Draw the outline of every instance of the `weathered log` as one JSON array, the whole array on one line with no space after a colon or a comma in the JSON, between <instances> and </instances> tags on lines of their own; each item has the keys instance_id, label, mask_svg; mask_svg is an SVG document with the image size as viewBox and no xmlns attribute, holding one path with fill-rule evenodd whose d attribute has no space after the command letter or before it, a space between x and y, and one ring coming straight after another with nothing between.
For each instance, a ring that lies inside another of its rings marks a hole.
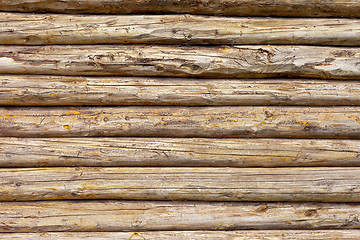
<instances>
[{"instance_id":1,"label":"weathered log","mask_svg":"<svg viewBox=\"0 0 360 240\"><path fill-rule=\"evenodd\" d=\"M148 78L81 77L30 75L1 75L0 80L0 105L13 106L57 106L64 105L68 106L85 105L186 105L191 106L222 105L307 105L311 106L360 105L360 82L356 81L314 80L285 79L253 80L210 79Z\"/></svg>"},{"instance_id":2,"label":"weathered log","mask_svg":"<svg viewBox=\"0 0 360 240\"><path fill-rule=\"evenodd\" d=\"M247 78L296 77L334 79L360 79L360 48L305 46L278 46L246 45L201 47L197 46L158 46L150 45L146 46L126 45L79 45L61 46L57 45L51 46L11 46L1 45L0 50L0 74L42 74L65 75L110 75L133 76L154 76L220 78Z\"/></svg>"},{"instance_id":3,"label":"weathered log","mask_svg":"<svg viewBox=\"0 0 360 240\"><path fill-rule=\"evenodd\" d=\"M32 233L0 233L0 240L6 240L10 239L15 240L44 240L51 239L68 240L72 239L99 240L107 240L111 239L116 240L156 240L160 239L179 240L187 239L188 240L197 240L201 239L206 240L231 239L246 240L302 240L306 239L317 240L336 240L340 239L345 240L358 240L360 237L360 230L351 230L276 230L232 231L163 231L141 232L54 232Z\"/></svg>"},{"instance_id":4,"label":"weathered log","mask_svg":"<svg viewBox=\"0 0 360 240\"><path fill-rule=\"evenodd\" d=\"M336 166L342 167L347 166L355 166L360 167L360 142L356 140L301 140L265 139L243 139L165 138L68 138L61 139L57 138L0 138L0 167L66 167L70 166L117 167L125 166L129 167L136 166L188 167L192 166L203 167L266 167L319 166L325 167Z\"/></svg>"},{"instance_id":5,"label":"weathered log","mask_svg":"<svg viewBox=\"0 0 360 240\"><path fill-rule=\"evenodd\" d=\"M262 138L266 137L287 138L360 138L360 108L356 107L236 107L229 106L225 107L88 107L68 108L62 107L54 108L0 108L0 137L52 137L109 136L150 137L255 137Z\"/></svg>"},{"instance_id":6,"label":"weathered log","mask_svg":"<svg viewBox=\"0 0 360 240\"><path fill-rule=\"evenodd\" d=\"M181 15L158 15L100 16L41 14L26 14L0 13L0 44L40 45L53 44L110 44L143 43L192 44L298 44L321 45L337 45L360 46L360 20L346 19L324 19L248 18L209 17L203 16Z\"/></svg>"},{"instance_id":7,"label":"weathered log","mask_svg":"<svg viewBox=\"0 0 360 240\"><path fill-rule=\"evenodd\" d=\"M152 231L211 230L274 229L354 229L360 228L358 217L360 213L360 208L358 204L341 204L333 203L329 204L313 203L242 203L188 202L106 201L49 201L45 202L0 202L1 217L0 232L31 232L64 231L68 232L79 231Z\"/></svg>"},{"instance_id":8,"label":"weathered log","mask_svg":"<svg viewBox=\"0 0 360 240\"><path fill-rule=\"evenodd\" d=\"M356 0L325 0L319 1L297 0L287 1L289 0L259 0L255 1L235 0L216 0L212 1L204 0L184 0L180 1L176 0L116 0L64 0L60 1L46 0L0 0L0 10L5 11L38 12L80 13L110 13L117 14L140 13L183 13L228 15L247 16L269 16L324 17L360 17L359 8L360 10L360 3Z\"/></svg>"},{"instance_id":9,"label":"weathered log","mask_svg":"<svg viewBox=\"0 0 360 240\"><path fill-rule=\"evenodd\" d=\"M343 202L360 202L360 168L351 167L311 168L187 168L146 168L142 167L130 168L120 168L112 167L94 168L88 167L78 168L67 167L63 168L6 168L0 169L0 201L64 200L71 199L114 199L137 200L170 200L223 201L292 201Z\"/></svg>"}]
</instances>

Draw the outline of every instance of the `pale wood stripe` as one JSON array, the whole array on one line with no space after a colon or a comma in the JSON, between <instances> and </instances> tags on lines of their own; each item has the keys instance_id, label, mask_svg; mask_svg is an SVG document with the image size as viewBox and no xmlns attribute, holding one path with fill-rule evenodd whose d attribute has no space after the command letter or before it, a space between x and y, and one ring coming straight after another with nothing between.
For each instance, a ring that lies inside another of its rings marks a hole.
<instances>
[{"instance_id":1,"label":"pale wood stripe","mask_svg":"<svg viewBox=\"0 0 360 240\"><path fill-rule=\"evenodd\" d=\"M181 168L146 168L142 167L134 168L93 168L89 167L77 168L65 167L63 168L6 168L0 169L0 201L60 200L65 199L117 199L140 200L188 200L211 201L307 201L330 202L360 202L360 168L343 168L339 167L325 168L194 168L187 167Z\"/></svg>"},{"instance_id":2,"label":"pale wood stripe","mask_svg":"<svg viewBox=\"0 0 360 240\"><path fill-rule=\"evenodd\" d=\"M298 44L321 45L337 45L360 46L360 20L354 19L304 19L295 18L291 19L285 18L243 18L213 17L190 15L131 15L127 16L109 15L99 15L93 16L75 15L39 14L28 14L0 13L0 44L40 45L53 44L126 44L131 43L200 44Z\"/></svg>"},{"instance_id":3,"label":"pale wood stripe","mask_svg":"<svg viewBox=\"0 0 360 240\"><path fill-rule=\"evenodd\" d=\"M360 48L305 46L289 46L281 45L277 46L249 45L219 46L206 47L196 46L116 45L64 45L42 46L14 46L0 45L0 74L39 74L62 75L95 75L146 76L179 77L224 78L260 78L283 77L295 77L333 79L360 79Z\"/></svg>"},{"instance_id":4,"label":"pale wood stripe","mask_svg":"<svg viewBox=\"0 0 360 240\"><path fill-rule=\"evenodd\" d=\"M256 137L261 138L265 137L304 138L360 138L360 108L356 107L229 107L89 107L67 108L62 107L54 108L0 108L0 137L42 137L119 136L146 137Z\"/></svg>"},{"instance_id":5,"label":"pale wood stripe","mask_svg":"<svg viewBox=\"0 0 360 240\"><path fill-rule=\"evenodd\" d=\"M251 105L300 105L321 106L360 105L360 81L309 80L291 79L271 79L267 80L255 79L236 80L228 79L181 79L177 78L111 77L50 76L36 75L0 75L0 105L15 106L58 106L95 105L186 105L190 106Z\"/></svg>"},{"instance_id":6,"label":"pale wood stripe","mask_svg":"<svg viewBox=\"0 0 360 240\"><path fill-rule=\"evenodd\" d=\"M143 232L55 232L33 233L0 233L0 239L6 240L10 239L15 240L50 240L54 239L67 240L73 239L96 240L106 240L110 239L117 240L156 240L160 239L173 240L181 240L185 239L190 240L200 240L198 239L211 240L225 239L234 240L302 240L306 239L317 240L322 240L326 239L331 240L339 239L346 240L358 240L360 237L360 230L260 230L244 230L242 231L165 231Z\"/></svg>"},{"instance_id":7,"label":"pale wood stripe","mask_svg":"<svg viewBox=\"0 0 360 240\"><path fill-rule=\"evenodd\" d=\"M329 204L311 203L242 203L174 202L138 201L134 202L120 201L50 201L46 202L0 202L0 209L1 215L0 232L35 232L58 231L72 232L87 231L161 231L172 230L176 231L187 230L228 230L261 229L261 231L268 229L338 229L355 229L360 227L358 219L360 208L358 204L341 204L333 203Z\"/></svg>"},{"instance_id":8,"label":"pale wood stripe","mask_svg":"<svg viewBox=\"0 0 360 240\"><path fill-rule=\"evenodd\" d=\"M79 166L108 167L135 166L190 167L288 167L302 166L325 167L336 167L355 166L360 167L360 141L354 140L329 140L257 139L226 139L184 138L62 138L0 138L0 167L58 167Z\"/></svg>"}]
</instances>

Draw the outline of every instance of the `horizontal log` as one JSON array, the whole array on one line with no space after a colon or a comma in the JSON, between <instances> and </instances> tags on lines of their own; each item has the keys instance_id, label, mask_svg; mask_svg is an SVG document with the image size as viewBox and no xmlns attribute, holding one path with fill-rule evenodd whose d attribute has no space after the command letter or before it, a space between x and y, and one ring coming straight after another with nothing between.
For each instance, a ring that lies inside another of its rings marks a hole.
<instances>
[{"instance_id":1,"label":"horizontal log","mask_svg":"<svg viewBox=\"0 0 360 240\"><path fill-rule=\"evenodd\" d=\"M56 232L34 233L0 233L0 240L6 240L10 239L15 240L22 240L26 239L31 240L44 240L51 239L68 240L72 239L99 240L117 239L118 240L156 240L160 239L179 240L187 239L192 240L204 239L209 240L227 239L256 240L301 240L305 239L318 240L322 240L326 239L331 240L339 239L346 240L358 240L360 237L360 230L354 230L275 230L231 231L163 231L141 232Z\"/></svg>"},{"instance_id":2,"label":"horizontal log","mask_svg":"<svg viewBox=\"0 0 360 240\"><path fill-rule=\"evenodd\" d=\"M51 106L104 105L181 105L194 106L245 105L294 105L323 106L360 105L360 81L352 81L281 79L261 80L202 79L156 78L133 77L135 78L113 77L44 76L40 75L0 75L0 105L13 106Z\"/></svg>"},{"instance_id":3,"label":"horizontal log","mask_svg":"<svg viewBox=\"0 0 360 240\"><path fill-rule=\"evenodd\" d=\"M49 201L45 202L0 202L0 209L1 215L0 232L35 232L58 231L74 232L85 231L149 231L214 230L271 229L356 229L360 227L358 219L360 208L358 204L341 204L333 203L329 204L313 203L232 203L184 202L155 202L137 201L133 202L123 201Z\"/></svg>"},{"instance_id":4,"label":"horizontal log","mask_svg":"<svg viewBox=\"0 0 360 240\"><path fill-rule=\"evenodd\" d=\"M0 108L0 137L69 137L92 136L96 137L107 136L154 137L254 137L263 138L267 137L288 138L360 138L360 108L356 107L234 107L229 106L225 107L89 107L67 108L62 107L54 108Z\"/></svg>"},{"instance_id":5,"label":"horizontal log","mask_svg":"<svg viewBox=\"0 0 360 240\"><path fill-rule=\"evenodd\" d=\"M318 1L296 0L289 1L285 0L266 0L256 1L234 0L216 0L212 1L202 0L184 0L180 1L174 0L169 0L165 1L161 0L116 0L84 0L80 1L76 0L64 0L60 1L44 0L0 0L0 10L5 11L38 12L80 13L110 13L117 14L140 13L183 13L206 14L236 15L241 16L269 16L324 17L360 17L359 9L360 3L356 0L326 0Z\"/></svg>"},{"instance_id":6,"label":"horizontal log","mask_svg":"<svg viewBox=\"0 0 360 240\"><path fill-rule=\"evenodd\" d=\"M243 139L165 138L68 138L61 139L57 138L0 138L0 167L67 167L72 166L115 167L134 166L143 167L147 166L178 167L188 167L192 166L203 167L280 167L311 166L315 167L352 166L360 167L360 142L356 140L306 140L260 139Z\"/></svg>"},{"instance_id":7,"label":"horizontal log","mask_svg":"<svg viewBox=\"0 0 360 240\"><path fill-rule=\"evenodd\" d=\"M0 74L42 74L65 75L103 75L140 76L187 77L218 78L256 78L289 77L319 78L328 79L360 79L360 48L305 46L281 46L244 45L203 47L195 46L163 46L149 45L145 46L133 45L84 45L24 46L13 46L1 45L0 50Z\"/></svg>"},{"instance_id":8,"label":"horizontal log","mask_svg":"<svg viewBox=\"0 0 360 240\"><path fill-rule=\"evenodd\" d=\"M89 167L79 168L66 167L64 168L14 168L0 169L0 201L66 200L71 199L114 199L137 200L166 200L181 201L185 200L208 201L283 201L360 202L360 168L351 167L339 168L210 168L146 168L142 167L132 168L93 168Z\"/></svg>"},{"instance_id":9,"label":"horizontal log","mask_svg":"<svg viewBox=\"0 0 360 240\"><path fill-rule=\"evenodd\" d=\"M238 18L183 15L138 15L118 16L100 15L90 16L80 15L28 14L0 13L0 44L36 45L57 44L125 44L129 43L136 44L140 43L193 44L292 44L360 46L360 20L348 19L331 19L267 18Z\"/></svg>"}]
</instances>

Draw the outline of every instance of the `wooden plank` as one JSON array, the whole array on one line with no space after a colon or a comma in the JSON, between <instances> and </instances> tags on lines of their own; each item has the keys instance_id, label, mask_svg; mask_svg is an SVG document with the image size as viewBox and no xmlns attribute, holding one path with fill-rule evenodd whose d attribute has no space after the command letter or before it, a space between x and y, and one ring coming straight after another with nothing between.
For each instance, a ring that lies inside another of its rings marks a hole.
<instances>
[{"instance_id":1,"label":"wooden plank","mask_svg":"<svg viewBox=\"0 0 360 240\"><path fill-rule=\"evenodd\" d=\"M67 108L62 107L54 108L0 108L0 137L42 137L119 136L146 137L255 137L262 138L266 137L289 138L360 138L360 108L356 107L234 107L229 106L225 107L89 107Z\"/></svg>"},{"instance_id":2,"label":"wooden plank","mask_svg":"<svg viewBox=\"0 0 360 240\"><path fill-rule=\"evenodd\" d=\"M355 229L360 227L358 219L360 208L358 204L343 204L333 203L329 204L311 203L230 203L186 202L171 202L137 201L133 202L121 201L49 201L45 202L0 202L1 215L0 232L35 232L58 231L75 232L84 231L150 231L215 230L272 229Z\"/></svg>"},{"instance_id":3,"label":"wooden plank","mask_svg":"<svg viewBox=\"0 0 360 240\"><path fill-rule=\"evenodd\" d=\"M136 44L140 43L193 44L298 44L321 45L337 45L360 46L360 20L354 19L331 19L267 18L242 18L214 17L190 15L130 15L126 16L102 15L89 16L83 15L30 14L0 13L0 44L36 45L57 44L125 44L129 43Z\"/></svg>"},{"instance_id":4,"label":"wooden plank","mask_svg":"<svg viewBox=\"0 0 360 240\"><path fill-rule=\"evenodd\" d=\"M186 105L190 106L243 105L298 105L321 106L360 105L360 81L352 81L284 79L257 80L247 79L243 80L219 79L190 79L168 78L153 78L135 77L131 78L117 77L93 77L26 75L0 75L0 105L13 106L46 106L107 105Z\"/></svg>"},{"instance_id":5,"label":"wooden plank","mask_svg":"<svg viewBox=\"0 0 360 240\"><path fill-rule=\"evenodd\" d=\"M360 230L267 230L257 231L259 230L247 231L242 231L166 231L144 232L56 232L34 233L0 233L0 240L6 240L10 239L15 240L22 240L26 239L33 240L44 240L51 239L68 240L72 239L97 240L106 240L110 239L123 240L155 240L159 239L180 240L186 239L191 240L205 239L208 240L228 239L255 240L301 240L305 239L318 240L322 240L326 239L331 240L339 239L346 240L358 240L360 237Z\"/></svg>"},{"instance_id":6,"label":"wooden plank","mask_svg":"<svg viewBox=\"0 0 360 240\"><path fill-rule=\"evenodd\" d=\"M360 79L360 48L305 46L280 46L244 45L203 47L199 46L162 46L150 45L146 46L132 45L84 45L22 46L11 46L1 45L0 50L0 74L42 74L65 75L110 75L133 76L192 77L213 78L256 78L289 77L319 78L328 79Z\"/></svg>"},{"instance_id":7,"label":"wooden plank","mask_svg":"<svg viewBox=\"0 0 360 240\"><path fill-rule=\"evenodd\" d=\"M338 202L360 202L360 168L350 167L312 168L196 168L192 167L176 168L146 168L142 167L128 168L105 167L99 168L84 167L80 168L64 167L66 168L8 168L0 169L0 201L64 200L69 199L115 199L138 200L185 200L208 201L299 201Z\"/></svg>"},{"instance_id":8,"label":"wooden plank","mask_svg":"<svg viewBox=\"0 0 360 240\"><path fill-rule=\"evenodd\" d=\"M111 13L116 14L139 13L177 13L212 14L250 16L269 16L324 17L360 17L359 13L360 5L359 1L355 0L326 0L318 1L296 0L289 1L285 0L263 0L257 1L235 0L216 0L212 1L202 0L184 0L180 1L174 0L169 0L165 1L161 0L119 0L115 1L111 0L64 0L60 1L44 0L0 0L0 10L5 11L38 12L82 13Z\"/></svg>"},{"instance_id":9,"label":"wooden plank","mask_svg":"<svg viewBox=\"0 0 360 240\"><path fill-rule=\"evenodd\" d=\"M293 167L297 166L330 167L360 166L360 141L354 140L310 140L300 139L296 140L272 139L244 139L166 138L68 138L61 139L57 138L0 138L0 167L60 167L77 166L110 167L137 166L188 167L192 166L201 167Z\"/></svg>"}]
</instances>

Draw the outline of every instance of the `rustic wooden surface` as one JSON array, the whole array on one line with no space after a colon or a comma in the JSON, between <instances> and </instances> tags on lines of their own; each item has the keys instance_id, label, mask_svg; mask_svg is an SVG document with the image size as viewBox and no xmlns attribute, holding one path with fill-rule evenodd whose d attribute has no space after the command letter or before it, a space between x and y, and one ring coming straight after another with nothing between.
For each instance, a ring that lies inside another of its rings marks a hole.
<instances>
[{"instance_id":1,"label":"rustic wooden surface","mask_svg":"<svg viewBox=\"0 0 360 240\"><path fill-rule=\"evenodd\" d=\"M133 43L198 44L298 44L321 45L337 45L360 46L360 20L354 19L331 19L267 18L237 18L188 15L131 15L127 16L109 15L103 15L87 16L83 15L29 14L0 13L0 44L40 45L53 44L122 44Z\"/></svg>"},{"instance_id":2,"label":"rustic wooden surface","mask_svg":"<svg viewBox=\"0 0 360 240\"><path fill-rule=\"evenodd\" d=\"M360 233L360 91L360 20L360 2L356 0L327 0L321 1L299 0L262 0L250 2L242 0L167 0L62 0L0 0L0 106L0 184L0 239L160 239L278 239L360 239ZM67 15L67 13L90 13L115 15ZM173 15L133 15L139 13L168 13ZM49 12L45 14L29 14L29 12ZM316 17L333 17L324 20ZM288 105L283 107L267 105Z\"/></svg>"},{"instance_id":3,"label":"rustic wooden surface","mask_svg":"<svg viewBox=\"0 0 360 240\"><path fill-rule=\"evenodd\" d=\"M358 204L342 204L332 203L328 204L312 203L244 203L175 202L137 201L133 202L122 201L47 201L45 202L0 202L2 217L0 227L0 232L35 232L58 231L154 231L209 230L276 229L355 229L360 228L358 217L360 213L360 208Z\"/></svg>"},{"instance_id":4,"label":"rustic wooden surface","mask_svg":"<svg viewBox=\"0 0 360 240\"><path fill-rule=\"evenodd\" d=\"M0 74L42 74L65 75L110 75L133 76L151 76L221 78L260 78L283 77L295 77L333 79L360 79L360 48L307 46L273 46L251 45L217 46L206 47L196 46L162 46L150 45L146 46L132 45L82 45L24 46L11 46L1 45L0 50Z\"/></svg>"},{"instance_id":5,"label":"rustic wooden surface","mask_svg":"<svg viewBox=\"0 0 360 240\"><path fill-rule=\"evenodd\" d=\"M267 80L255 79L236 80L228 79L195 79L127 77L90 77L66 76L19 75L0 75L0 105L13 106L58 106L95 105L186 105L190 106L241 105L298 105L321 106L360 105L360 81L316 80L286 79L271 79Z\"/></svg>"},{"instance_id":6,"label":"rustic wooden surface","mask_svg":"<svg viewBox=\"0 0 360 240\"><path fill-rule=\"evenodd\" d=\"M138 13L185 13L220 15L257 16L272 16L321 17L360 17L359 8L360 10L360 3L356 0L325 0L319 1L297 0L287 1L289 0L260 0L256 1L236 0L216 0L212 1L204 0L169 0L165 1L161 0L98 0L64 0L60 1L44 0L0 0L0 9L4 11L39 12L81 13L113 13L117 14Z\"/></svg>"},{"instance_id":7,"label":"rustic wooden surface","mask_svg":"<svg viewBox=\"0 0 360 240\"><path fill-rule=\"evenodd\" d=\"M67 167L71 166L116 167L131 166L146 167L163 166L184 167L188 166L199 167L291 167L303 166L324 167L336 166L341 167L352 166L360 167L360 140L340 140L264 139L229 139L183 138L65 138L0 138L0 167Z\"/></svg>"},{"instance_id":8,"label":"rustic wooden surface","mask_svg":"<svg viewBox=\"0 0 360 240\"><path fill-rule=\"evenodd\" d=\"M0 201L23 201L46 200L81 199L116 199L139 200L167 200L180 201L185 200L208 201L297 201L338 202L360 202L360 168L353 167L309 168L200 168L193 167L175 168L147 168L139 167L127 168L105 167L101 168L87 167L74 168L70 167L62 168L7 168L0 169Z\"/></svg>"},{"instance_id":9,"label":"rustic wooden surface","mask_svg":"<svg viewBox=\"0 0 360 240\"><path fill-rule=\"evenodd\" d=\"M144 137L239 137L314 138L360 138L360 108L356 107L245 107L237 107L233 106L221 107L141 107L88 107L66 108L62 107L42 108L0 108L0 137L58 137L121 136Z\"/></svg>"},{"instance_id":10,"label":"rustic wooden surface","mask_svg":"<svg viewBox=\"0 0 360 240\"><path fill-rule=\"evenodd\" d=\"M306 239L317 240L339 240L358 240L360 237L360 230L356 230L351 230L261 230L226 231L169 231L135 232L55 232L33 233L0 233L0 240L6 240L10 239L17 240L22 240L26 239L33 240L42 240L55 239L66 240L73 239L96 240L106 240L110 239L117 240L156 240L160 239L181 240L185 239L190 240L200 240L198 239L211 240L225 239L234 240L302 240Z\"/></svg>"}]
</instances>

